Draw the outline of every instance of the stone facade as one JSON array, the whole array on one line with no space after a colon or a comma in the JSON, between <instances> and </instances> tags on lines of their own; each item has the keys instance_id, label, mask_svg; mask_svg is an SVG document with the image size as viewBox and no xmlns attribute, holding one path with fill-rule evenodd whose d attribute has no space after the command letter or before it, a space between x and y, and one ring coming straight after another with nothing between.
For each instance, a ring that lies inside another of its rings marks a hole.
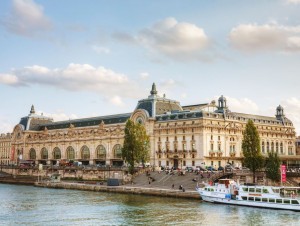
<instances>
[{"instance_id":1,"label":"stone facade","mask_svg":"<svg viewBox=\"0 0 300 226\"><path fill-rule=\"evenodd\" d=\"M122 165L121 150L124 139L124 130L126 121L130 118L136 122L144 124L147 132L150 137L151 147L150 165L158 166L180 167L205 165L222 166L229 162L241 166L242 154L241 147L243 135L243 131L248 120L253 120L260 134L262 153L265 155L272 150L278 153L283 163L290 164L300 161L299 151L296 156L295 138L295 130L291 121L285 117L283 108L278 105L275 117L270 117L232 112L228 108L226 98L222 96L215 102L195 105L183 106L177 101L168 99L164 96L160 97L157 93L155 84L153 84L149 97L139 101L135 110L131 113L89 118L55 122L50 118L36 114L33 105L28 116L22 118L20 122L14 129L7 139L1 137L0 144L7 142L5 151L10 150L10 157L14 163L26 160L30 160L36 163L49 164L54 164L58 162L71 160L80 161L84 164Z\"/></svg>"}]
</instances>

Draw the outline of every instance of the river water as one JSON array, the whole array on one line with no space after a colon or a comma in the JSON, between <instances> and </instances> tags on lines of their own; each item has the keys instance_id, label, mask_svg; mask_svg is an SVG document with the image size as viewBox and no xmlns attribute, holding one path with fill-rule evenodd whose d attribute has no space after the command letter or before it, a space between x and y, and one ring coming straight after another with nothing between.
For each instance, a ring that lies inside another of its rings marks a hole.
<instances>
[{"instance_id":1,"label":"river water","mask_svg":"<svg viewBox=\"0 0 300 226\"><path fill-rule=\"evenodd\" d=\"M283 211L242 207L219 205L201 202L198 200L192 200L121 194L55 189L39 188L30 186L12 185L0 184L0 225L109 225L265 225L271 225L276 226L281 225L296 226L300 225L300 212Z\"/></svg>"}]
</instances>

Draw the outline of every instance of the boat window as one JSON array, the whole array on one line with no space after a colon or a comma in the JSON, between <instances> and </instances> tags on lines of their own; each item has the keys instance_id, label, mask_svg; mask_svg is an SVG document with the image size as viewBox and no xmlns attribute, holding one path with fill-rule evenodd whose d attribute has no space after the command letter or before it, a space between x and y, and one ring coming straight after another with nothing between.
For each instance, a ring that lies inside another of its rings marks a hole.
<instances>
[{"instance_id":1,"label":"boat window","mask_svg":"<svg viewBox=\"0 0 300 226\"><path fill-rule=\"evenodd\" d=\"M275 201L275 199L271 198L269 198L269 202L272 203L276 202Z\"/></svg>"},{"instance_id":2,"label":"boat window","mask_svg":"<svg viewBox=\"0 0 300 226\"><path fill-rule=\"evenodd\" d=\"M284 199L284 204L290 204L290 200L288 199Z\"/></svg>"},{"instance_id":3,"label":"boat window","mask_svg":"<svg viewBox=\"0 0 300 226\"><path fill-rule=\"evenodd\" d=\"M263 191L263 193L269 193L268 189L264 188Z\"/></svg>"},{"instance_id":4,"label":"boat window","mask_svg":"<svg viewBox=\"0 0 300 226\"><path fill-rule=\"evenodd\" d=\"M203 189L206 191L207 191L207 188Z\"/></svg>"},{"instance_id":5,"label":"boat window","mask_svg":"<svg viewBox=\"0 0 300 226\"><path fill-rule=\"evenodd\" d=\"M276 203L282 203L282 199L276 199Z\"/></svg>"},{"instance_id":6,"label":"boat window","mask_svg":"<svg viewBox=\"0 0 300 226\"><path fill-rule=\"evenodd\" d=\"M259 197L255 197L255 201L256 201L260 202L261 200L261 198Z\"/></svg>"},{"instance_id":7,"label":"boat window","mask_svg":"<svg viewBox=\"0 0 300 226\"><path fill-rule=\"evenodd\" d=\"M248 192L248 187L243 187L243 191Z\"/></svg>"},{"instance_id":8,"label":"boat window","mask_svg":"<svg viewBox=\"0 0 300 226\"><path fill-rule=\"evenodd\" d=\"M254 197L248 197L248 201L254 201Z\"/></svg>"},{"instance_id":9,"label":"boat window","mask_svg":"<svg viewBox=\"0 0 300 226\"><path fill-rule=\"evenodd\" d=\"M247 200L247 197L243 196L242 197L243 200Z\"/></svg>"},{"instance_id":10,"label":"boat window","mask_svg":"<svg viewBox=\"0 0 300 226\"><path fill-rule=\"evenodd\" d=\"M273 188L272 189L274 193L279 193L279 189Z\"/></svg>"},{"instance_id":11,"label":"boat window","mask_svg":"<svg viewBox=\"0 0 300 226\"><path fill-rule=\"evenodd\" d=\"M256 188L256 192L259 193L261 193L262 189L260 188Z\"/></svg>"},{"instance_id":12,"label":"boat window","mask_svg":"<svg viewBox=\"0 0 300 226\"><path fill-rule=\"evenodd\" d=\"M268 199L266 198L262 198L262 202L268 202Z\"/></svg>"},{"instance_id":13,"label":"boat window","mask_svg":"<svg viewBox=\"0 0 300 226\"><path fill-rule=\"evenodd\" d=\"M300 203L296 200L291 200L291 203L294 204L298 204Z\"/></svg>"},{"instance_id":14,"label":"boat window","mask_svg":"<svg viewBox=\"0 0 300 226\"><path fill-rule=\"evenodd\" d=\"M255 188L249 188L249 192L254 192L255 190Z\"/></svg>"}]
</instances>

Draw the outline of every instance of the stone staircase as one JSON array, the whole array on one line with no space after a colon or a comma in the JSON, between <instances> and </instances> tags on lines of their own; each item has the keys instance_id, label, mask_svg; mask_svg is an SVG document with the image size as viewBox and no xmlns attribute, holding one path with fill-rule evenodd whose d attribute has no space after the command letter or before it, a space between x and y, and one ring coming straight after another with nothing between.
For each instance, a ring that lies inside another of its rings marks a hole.
<instances>
[{"instance_id":1,"label":"stone staircase","mask_svg":"<svg viewBox=\"0 0 300 226\"><path fill-rule=\"evenodd\" d=\"M153 188L161 188L172 189L172 188L174 184L174 189L179 189L179 186L182 185L186 191L190 190L194 191L198 182L198 184L207 183L210 178L208 178L208 175L212 176L212 174L204 173L202 178L200 174L198 174L190 172L186 172L185 175L180 175L176 172L169 174L171 173L161 172L150 172L149 174L145 173L137 176L133 179L133 184L130 186L135 186Z\"/></svg>"}]
</instances>

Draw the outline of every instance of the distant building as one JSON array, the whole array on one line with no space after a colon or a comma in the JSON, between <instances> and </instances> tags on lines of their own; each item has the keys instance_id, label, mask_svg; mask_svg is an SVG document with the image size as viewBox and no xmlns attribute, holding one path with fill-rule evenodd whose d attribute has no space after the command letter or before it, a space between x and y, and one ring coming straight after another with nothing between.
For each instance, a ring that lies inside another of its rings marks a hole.
<instances>
[{"instance_id":1,"label":"distant building","mask_svg":"<svg viewBox=\"0 0 300 226\"><path fill-rule=\"evenodd\" d=\"M230 111L225 97L221 96L217 103L213 101L209 103L183 106L177 101L165 98L167 96L160 97L157 92L155 84L153 84L150 94L147 98L138 101L136 109L130 113L54 122L51 118L36 114L33 105L28 116L22 118L19 124L15 126L13 131L8 140L1 136L0 143L8 142L13 161L17 163L20 159L27 160L33 160L38 164L55 164L59 161L75 160L87 164L123 165L121 150L123 144L125 123L129 118L139 123L144 124L150 137L151 147L151 155L150 164L157 166L179 167L204 165L223 166L229 162L241 166L242 154L241 149L243 134L247 120L252 119L257 128L261 139L261 149L264 156L269 151L276 151L284 164L299 164L300 154L296 155L295 141L296 143L295 130L291 121L285 117L284 110L281 106L277 107L275 117L271 117L240 113Z\"/></svg>"},{"instance_id":2,"label":"distant building","mask_svg":"<svg viewBox=\"0 0 300 226\"><path fill-rule=\"evenodd\" d=\"M299 135L296 139L296 155L300 155L300 137Z\"/></svg>"}]
</instances>

